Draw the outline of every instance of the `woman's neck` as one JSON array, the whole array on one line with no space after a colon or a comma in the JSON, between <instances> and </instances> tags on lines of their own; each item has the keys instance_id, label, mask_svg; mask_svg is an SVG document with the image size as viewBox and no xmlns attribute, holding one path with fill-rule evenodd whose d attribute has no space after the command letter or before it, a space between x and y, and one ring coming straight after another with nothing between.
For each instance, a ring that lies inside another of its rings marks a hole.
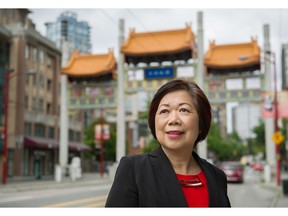
<instances>
[{"instance_id":1,"label":"woman's neck","mask_svg":"<svg viewBox=\"0 0 288 216\"><path fill-rule=\"evenodd\" d=\"M200 173L201 169L200 167L194 158L192 154L192 151L178 152L174 151L176 150L171 150L163 149L163 150L168 158L175 172L175 173L179 174L188 175L195 175L199 173Z\"/></svg>"}]
</instances>

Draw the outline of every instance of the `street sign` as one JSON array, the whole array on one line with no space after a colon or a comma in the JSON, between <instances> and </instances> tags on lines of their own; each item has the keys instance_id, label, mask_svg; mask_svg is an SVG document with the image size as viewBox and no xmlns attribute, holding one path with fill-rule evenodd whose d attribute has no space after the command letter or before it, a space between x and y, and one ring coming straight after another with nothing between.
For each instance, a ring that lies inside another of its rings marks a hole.
<instances>
[{"instance_id":1,"label":"street sign","mask_svg":"<svg viewBox=\"0 0 288 216\"><path fill-rule=\"evenodd\" d=\"M163 68L149 68L145 69L144 74L145 72L144 76L145 74L145 79L156 79L163 78L161 79L173 78L174 76L174 71L173 67L165 67Z\"/></svg>"},{"instance_id":2,"label":"street sign","mask_svg":"<svg viewBox=\"0 0 288 216\"><path fill-rule=\"evenodd\" d=\"M275 132L272 137L272 138L276 145L277 145L281 144L284 140L284 136L280 133L282 132L277 131L279 132Z\"/></svg>"}]
</instances>

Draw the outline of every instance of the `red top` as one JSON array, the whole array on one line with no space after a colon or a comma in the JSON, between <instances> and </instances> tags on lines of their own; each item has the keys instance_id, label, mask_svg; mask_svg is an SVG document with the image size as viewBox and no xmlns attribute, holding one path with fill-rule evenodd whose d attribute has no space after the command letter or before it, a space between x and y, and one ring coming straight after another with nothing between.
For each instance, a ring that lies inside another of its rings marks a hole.
<instances>
[{"instance_id":1,"label":"red top","mask_svg":"<svg viewBox=\"0 0 288 216\"><path fill-rule=\"evenodd\" d=\"M203 185L199 186L181 186L183 192L186 199L186 200L188 207L208 207L209 203L209 199L208 188L206 183L206 179L205 175L203 171L196 175L188 175L176 174L178 180L193 180L197 179L201 181Z\"/></svg>"}]
</instances>

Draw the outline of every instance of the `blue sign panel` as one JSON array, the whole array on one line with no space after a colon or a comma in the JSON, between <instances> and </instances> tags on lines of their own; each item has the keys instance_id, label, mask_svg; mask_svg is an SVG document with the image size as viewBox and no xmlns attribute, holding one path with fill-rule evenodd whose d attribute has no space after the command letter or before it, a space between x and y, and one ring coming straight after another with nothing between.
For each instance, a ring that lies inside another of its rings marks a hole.
<instances>
[{"instance_id":1,"label":"blue sign panel","mask_svg":"<svg viewBox=\"0 0 288 216\"><path fill-rule=\"evenodd\" d=\"M145 79L151 79L168 78L173 78L174 76L174 72L173 67L167 67L163 68L151 68L145 69Z\"/></svg>"}]
</instances>

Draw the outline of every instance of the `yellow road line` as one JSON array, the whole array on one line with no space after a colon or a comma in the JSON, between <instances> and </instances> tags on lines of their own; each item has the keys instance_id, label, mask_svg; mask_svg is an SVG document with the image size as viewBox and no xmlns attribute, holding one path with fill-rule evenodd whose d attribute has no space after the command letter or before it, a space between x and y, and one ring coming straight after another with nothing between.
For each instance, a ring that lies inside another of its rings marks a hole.
<instances>
[{"instance_id":1,"label":"yellow road line","mask_svg":"<svg viewBox=\"0 0 288 216\"><path fill-rule=\"evenodd\" d=\"M50 205L44 206L42 207L61 207L70 206L76 204L88 202L100 200L108 198L107 197L107 195L102 195L104 196L95 197L84 199L77 200L66 202Z\"/></svg>"},{"instance_id":2,"label":"yellow road line","mask_svg":"<svg viewBox=\"0 0 288 216\"><path fill-rule=\"evenodd\" d=\"M80 206L85 208L92 207L104 207L106 202L100 202L102 203L93 204L84 206Z\"/></svg>"}]
</instances>

